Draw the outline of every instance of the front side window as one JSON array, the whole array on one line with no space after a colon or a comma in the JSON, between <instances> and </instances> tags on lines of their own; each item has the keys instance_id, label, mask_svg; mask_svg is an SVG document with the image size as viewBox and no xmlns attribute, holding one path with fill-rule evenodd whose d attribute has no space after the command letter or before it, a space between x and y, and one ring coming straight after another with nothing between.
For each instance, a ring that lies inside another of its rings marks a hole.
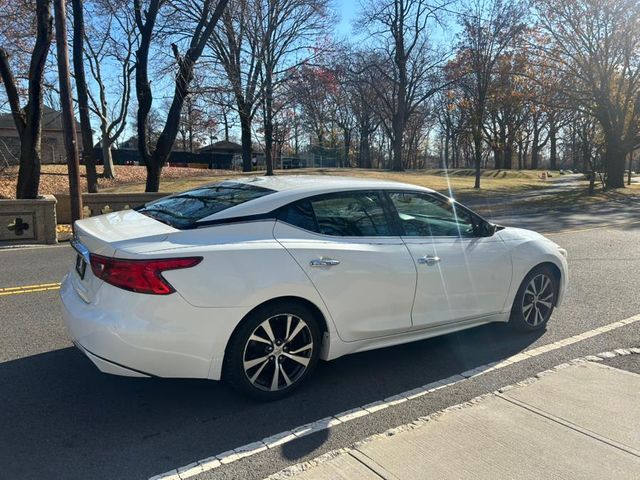
<instances>
[{"instance_id":1,"label":"front side window","mask_svg":"<svg viewBox=\"0 0 640 480\"><path fill-rule=\"evenodd\" d=\"M285 208L277 218L294 226L325 235L351 237L361 237L388 236L392 235L379 194L375 192L344 192L346 193L324 195L293 203Z\"/></svg>"},{"instance_id":2,"label":"front side window","mask_svg":"<svg viewBox=\"0 0 640 480\"><path fill-rule=\"evenodd\" d=\"M436 236L459 237L474 237L476 219L468 212L460 208L456 208L456 203L434 195L412 192L394 192L389 194L398 216L398 222L402 227L405 236Z\"/></svg>"},{"instance_id":3,"label":"front side window","mask_svg":"<svg viewBox=\"0 0 640 480\"><path fill-rule=\"evenodd\" d=\"M138 210L138 212L179 229L194 227L196 222L218 212L274 192L273 190L248 184L232 182L223 182L221 183L198 188L164 198L147 204Z\"/></svg>"}]
</instances>

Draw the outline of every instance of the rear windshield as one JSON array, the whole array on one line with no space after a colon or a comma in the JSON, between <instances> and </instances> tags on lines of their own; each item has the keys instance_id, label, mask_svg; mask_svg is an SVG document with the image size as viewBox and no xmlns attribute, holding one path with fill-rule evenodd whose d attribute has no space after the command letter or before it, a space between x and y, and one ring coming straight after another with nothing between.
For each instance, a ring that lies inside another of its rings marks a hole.
<instances>
[{"instance_id":1,"label":"rear windshield","mask_svg":"<svg viewBox=\"0 0 640 480\"><path fill-rule=\"evenodd\" d=\"M274 192L274 190L247 184L231 182L223 182L218 184L210 185L167 197L148 204L138 209L138 212L179 229L195 228L196 222L211 215L226 209Z\"/></svg>"}]
</instances>

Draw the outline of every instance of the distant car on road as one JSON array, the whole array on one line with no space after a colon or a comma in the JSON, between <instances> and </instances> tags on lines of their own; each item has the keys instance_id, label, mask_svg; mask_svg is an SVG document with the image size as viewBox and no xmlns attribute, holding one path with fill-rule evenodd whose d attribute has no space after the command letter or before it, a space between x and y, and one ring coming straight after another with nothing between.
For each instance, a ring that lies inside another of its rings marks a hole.
<instances>
[{"instance_id":1,"label":"distant car on road","mask_svg":"<svg viewBox=\"0 0 640 480\"><path fill-rule=\"evenodd\" d=\"M117 212L76 222L73 246L78 251L75 265L64 279L61 295L66 323L74 342L102 371L118 375L223 379L238 389L259 399L275 399L291 392L309 377L319 359L330 360L346 354L404 343L495 322L507 322L524 331L543 330L556 306L560 305L567 280L566 251L537 232L494 225L453 200L427 188L393 182L329 176L282 176L239 179L201 187L152 202L136 210Z\"/></svg>"}]
</instances>

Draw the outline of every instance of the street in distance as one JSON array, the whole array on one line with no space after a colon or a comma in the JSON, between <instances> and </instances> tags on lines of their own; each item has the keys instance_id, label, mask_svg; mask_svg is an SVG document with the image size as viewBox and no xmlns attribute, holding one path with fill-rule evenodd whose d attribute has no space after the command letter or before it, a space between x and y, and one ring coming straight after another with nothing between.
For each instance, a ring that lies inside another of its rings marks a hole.
<instances>
[{"instance_id":1,"label":"street in distance","mask_svg":"<svg viewBox=\"0 0 640 480\"><path fill-rule=\"evenodd\" d=\"M261 400L274 400L290 393L310 377L318 360L331 360L347 354L414 341L494 322L510 322L516 330L532 331L544 329L555 308L560 305L567 282L566 250L534 231L495 225L453 200L427 188L387 181L307 175L246 178L204 186L152 202L139 208L81 220L75 223L76 261L62 283L61 294L65 320L75 345L104 373L137 377L199 378L225 381L245 394Z\"/></svg>"}]
</instances>

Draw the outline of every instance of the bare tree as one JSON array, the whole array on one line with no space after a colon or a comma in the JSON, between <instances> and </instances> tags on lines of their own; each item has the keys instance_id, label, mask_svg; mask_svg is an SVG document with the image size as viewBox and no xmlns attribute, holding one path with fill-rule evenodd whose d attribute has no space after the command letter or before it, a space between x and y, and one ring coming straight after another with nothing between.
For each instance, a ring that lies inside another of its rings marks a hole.
<instances>
[{"instance_id":1,"label":"bare tree","mask_svg":"<svg viewBox=\"0 0 640 480\"><path fill-rule=\"evenodd\" d=\"M427 0L383 0L368 3L361 23L375 40L374 45L382 45L374 50L378 56L379 61L371 63L370 68L375 68L385 80L371 85L382 102L385 112L380 118L391 141L392 159L392 169L398 171L403 170L403 146L407 124L409 120L439 88L434 78L446 55L435 51L430 34L435 25L441 5Z\"/></svg>"},{"instance_id":2,"label":"bare tree","mask_svg":"<svg viewBox=\"0 0 640 480\"><path fill-rule=\"evenodd\" d=\"M131 12L122 1L118 2L98 0L85 42L85 55L97 92L89 89L89 94L91 110L98 119L101 138L100 142L102 153L104 178L115 178L116 174L113 162L112 148L125 130L131 95L132 78L134 70L133 54L137 45L138 38ZM103 65L109 65L108 78L103 74Z\"/></svg>"},{"instance_id":3,"label":"bare tree","mask_svg":"<svg viewBox=\"0 0 640 480\"><path fill-rule=\"evenodd\" d=\"M161 171L169 157L178 132L180 115L189 87L194 75L195 66L210 38L229 0L203 0L199 6L197 18L193 26L183 25L190 32L184 41L188 44L185 54L181 54L177 42L171 45L177 68L173 96L163 129L153 149L148 148L146 124L153 100L148 71L149 55L160 8L168 2L161 0L150 0L144 9L142 0L134 0L135 21L140 35L140 41L136 56L136 92L138 103L137 122L138 148L147 170L146 192L156 192L159 188ZM173 0L172 4L176 15L193 7L193 2L182 3Z\"/></svg>"},{"instance_id":4,"label":"bare tree","mask_svg":"<svg viewBox=\"0 0 640 480\"><path fill-rule=\"evenodd\" d=\"M377 70L368 68L371 61L369 55L361 52L360 54L354 52L353 55L349 55L352 59L346 80L348 83L347 87L350 94L350 104L356 123L359 138L358 143L358 167L363 168L372 168L371 148L372 136L379 127L380 121L376 112L381 111L380 104L381 100L377 95L375 87L380 79Z\"/></svg>"},{"instance_id":5,"label":"bare tree","mask_svg":"<svg viewBox=\"0 0 640 480\"><path fill-rule=\"evenodd\" d=\"M565 0L558 2L551 0L538 0L539 12L538 19L548 38L544 51L546 59L552 63L562 77L561 92L574 107L597 119L600 124L604 138L604 162L607 189L624 187L625 159L628 153L640 143L640 30L637 25L640 20L640 3L635 0L611 0L604 2L597 0Z\"/></svg>"},{"instance_id":6,"label":"bare tree","mask_svg":"<svg viewBox=\"0 0 640 480\"><path fill-rule=\"evenodd\" d=\"M12 67L9 50L0 45L0 76L4 84L8 101L20 140L20 162L16 194L16 198L34 198L38 197L41 159L41 136L43 101L43 82L45 66L50 47L53 34L51 8L51 0L36 0L35 13L30 9L28 1L11 6L20 6L23 15L35 15L35 40L30 55L27 95L27 102L24 108L21 107L20 88Z\"/></svg>"},{"instance_id":7,"label":"bare tree","mask_svg":"<svg viewBox=\"0 0 640 480\"><path fill-rule=\"evenodd\" d=\"M480 188L480 173L482 158L483 130L489 93L496 76L496 68L500 59L525 27L523 20L526 14L525 7L517 0L473 0L468 9L459 17L463 28L459 55L461 72L469 77L464 83L470 94L469 96L472 101L471 110L471 131L473 139L476 175L474 188Z\"/></svg>"},{"instance_id":8,"label":"bare tree","mask_svg":"<svg viewBox=\"0 0 640 480\"><path fill-rule=\"evenodd\" d=\"M265 154L267 175L273 175L273 160L272 156L274 116L286 103L274 101L277 93L286 91L281 85L288 79L291 70L319 54L322 50L317 43L321 35L325 33L330 19L328 0L258 0L255 15L259 21L256 32L261 39L260 78L263 92L262 97Z\"/></svg>"},{"instance_id":9,"label":"bare tree","mask_svg":"<svg viewBox=\"0 0 640 480\"><path fill-rule=\"evenodd\" d=\"M327 138L330 120L335 106L332 102L331 96L338 87L334 73L326 66L302 65L291 73L291 77L288 94L293 102L298 106L303 127L310 131L314 136L318 146L323 147Z\"/></svg>"},{"instance_id":10,"label":"bare tree","mask_svg":"<svg viewBox=\"0 0 640 480\"><path fill-rule=\"evenodd\" d=\"M88 90L84 66L84 42L85 32L84 9L83 0L72 0L73 24L73 45L72 49L73 65L77 96L77 101L80 119L81 136L83 145L82 156L86 169L87 188L90 193L96 193L98 190L96 166L96 161L93 149L93 131L91 126L89 106Z\"/></svg>"},{"instance_id":11,"label":"bare tree","mask_svg":"<svg viewBox=\"0 0 640 480\"><path fill-rule=\"evenodd\" d=\"M223 67L235 99L236 108L240 122L243 165L243 171L252 171L252 123L257 109L259 105L262 91L260 80L263 40L258 33L257 5L260 0L242 0L233 3L224 12L220 23L214 32L209 42L216 58ZM228 130L226 130L226 136L228 140Z\"/></svg>"}]
</instances>

